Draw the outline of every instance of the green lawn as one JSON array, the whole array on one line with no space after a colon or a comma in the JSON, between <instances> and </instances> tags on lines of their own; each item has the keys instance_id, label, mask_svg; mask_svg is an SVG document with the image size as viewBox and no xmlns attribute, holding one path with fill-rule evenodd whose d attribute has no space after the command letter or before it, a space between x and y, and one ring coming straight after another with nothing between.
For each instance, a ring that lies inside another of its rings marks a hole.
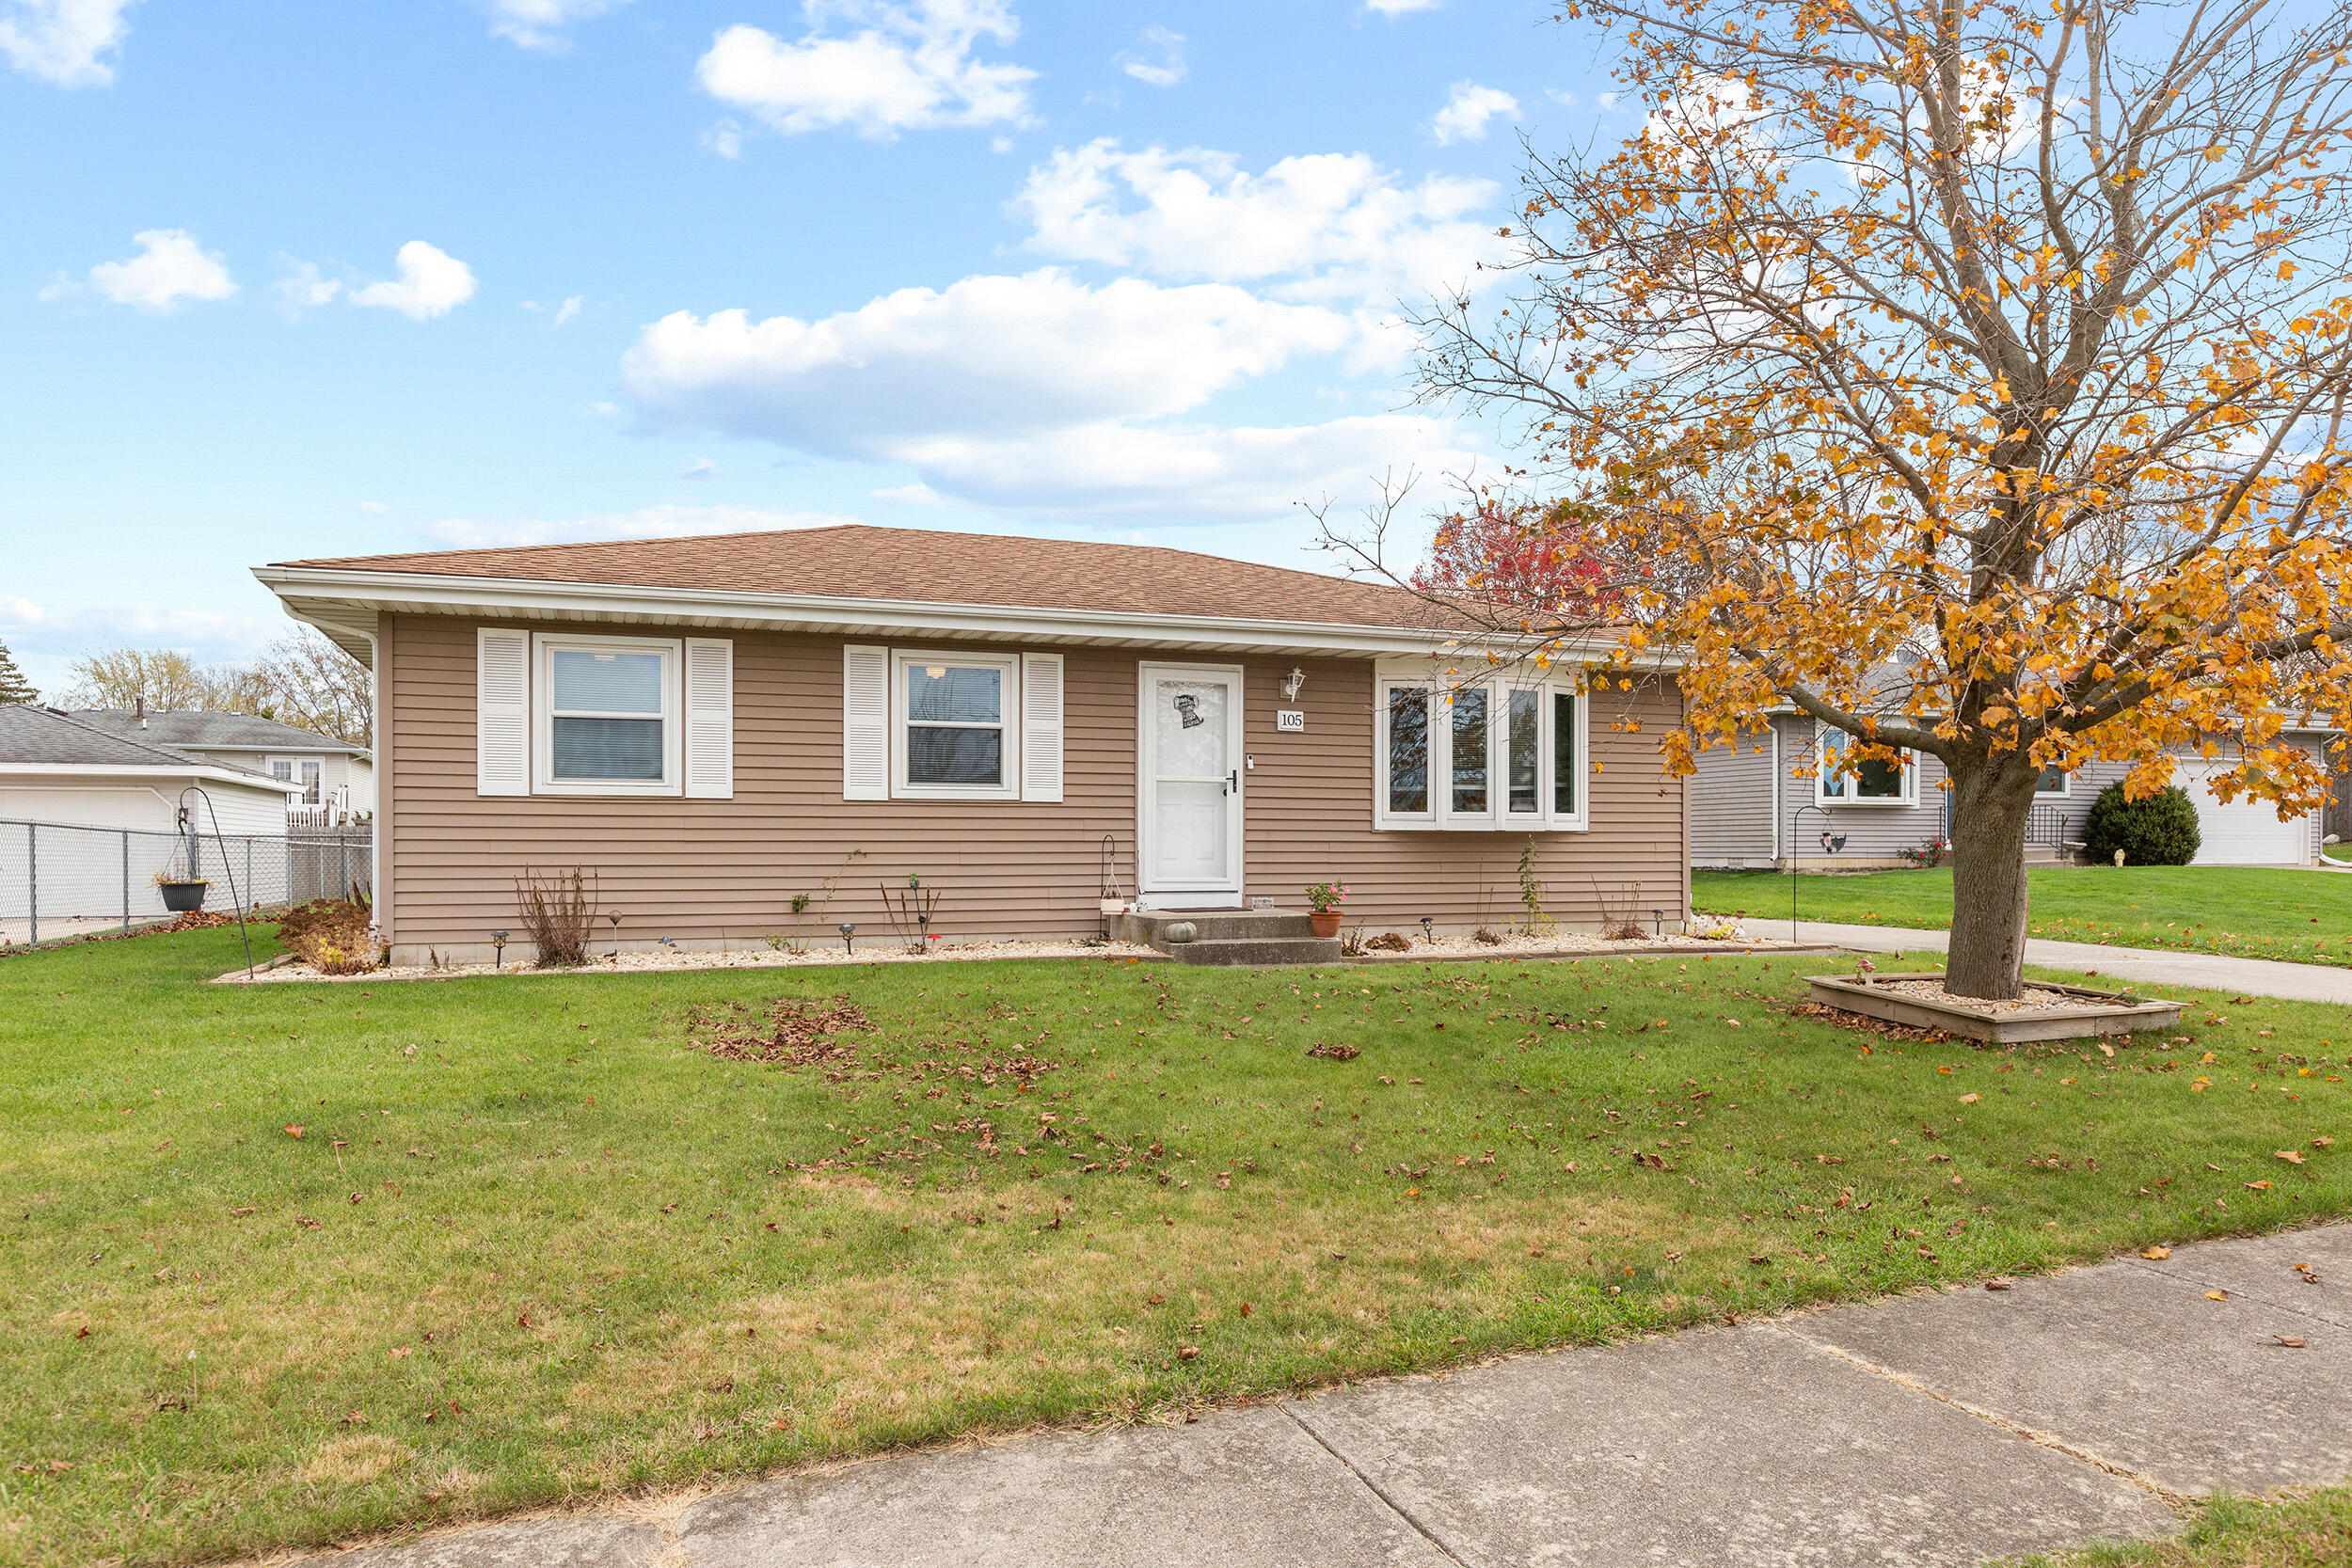
<instances>
[{"instance_id":1,"label":"green lawn","mask_svg":"<svg viewBox=\"0 0 2352 1568\"><path fill-rule=\"evenodd\" d=\"M2352 1487L2334 1487L2259 1500L2223 1498L2200 1504L2181 1537L2166 1543L2121 1544L2025 1560L2019 1568L2338 1568L2352 1561Z\"/></svg>"},{"instance_id":2,"label":"green lawn","mask_svg":"<svg viewBox=\"0 0 2352 1568\"><path fill-rule=\"evenodd\" d=\"M2194 867L2042 867L2030 871L2031 933L2051 939L2236 955L2329 965L2352 964L2352 879L2312 870ZM1803 919L1941 929L1950 926L1952 875L1948 869L1806 875L1793 892ZM1789 918L1792 878L1781 873L1693 871L1692 898L1694 911L1786 921Z\"/></svg>"},{"instance_id":3,"label":"green lawn","mask_svg":"<svg viewBox=\"0 0 2352 1568\"><path fill-rule=\"evenodd\" d=\"M235 932L204 931L0 957L0 1561L193 1561L609 1492L690 1483L979 1431L1158 1412L1326 1381L2101 1257L2118 1250L2340 1215L2352 1198L2344 1008L2203 998L2183 1036L2101 1051L1901 1044L1784 1013L1815 958L1680 958L1240 972L1098 960L230 989L198 984L235 961ZM696 1012L845 994L874 1021L792 1066L720 1058L692 1043ZM1326 1041L1361 1047L1353 1061L1306 1055Z\"/></svg>"}]
</instances>

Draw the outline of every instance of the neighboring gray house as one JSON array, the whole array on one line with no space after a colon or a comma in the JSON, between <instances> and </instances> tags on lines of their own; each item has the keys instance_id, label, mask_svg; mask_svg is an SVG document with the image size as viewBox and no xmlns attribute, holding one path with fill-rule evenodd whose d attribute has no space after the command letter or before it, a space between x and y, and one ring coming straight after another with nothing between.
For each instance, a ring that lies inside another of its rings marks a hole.
<instances>
[{"instance_id":1,"label":"neighboring gray house","mask_svg":"<svg viewBox=\"0 0 2352 1568\"><path fill-rule=\"evenodd\" d=\"M181 794L193 785L205 789L214 806L202 825L209 832L216 816L219 831L230 834L284 834L289 785L226 759L211 759L162 744L117 734L53 708L28 704L0 705L0 821L46 823L167 834L177 832Z\"/></svg>"},{"instance_id":2,"label":"neighboring gray house","mask_svg":"<svg viewBox=\"0 0 2352 1568\"><path fill-rule=\"evenodd\" d=\"M94 709L74 712L77 721L124 736L232 765L300 787L288 802L289 818L303 826L324 827L373 815L377 803L372 752L367 748L256 716L200 710L161 711Z\"/></svg>"},{"instance_id":3,"label":"neighboring gray house","mask_svg":"<svg viewBox=\"0 0 2352 1568\"><path fill-rule=\"evenodd\" d=\"M1787 868L1791 851L1803 868L1865 869L1902 864L1899 850L1949 835L1950 821L1942 764L1934 757L1918 757L1906 767L1867 762L1857 770L1820 769L1815 777L1793 776L1811 766L1824 732L1834 752L1847 737L1793 710L1772 714L1767 728L1740 736L1736 747L1716 747L1699 754L1691 794L1692 865L1704 868ZM2202 839L2198 864L2304 865L2318 860L2324 814L2312 811L2281 823L2273 805L2243 799L2225 804L2205 785L2205 778L2232 765L2183 753L2176 762L2175 781L2188 789L2199 809ZM2129 772L2129 765L2093 762L2069 775L2048 774L2029 825L2028 859L2070 859L2095 796ZM2288 738L2315 751L2332 732L2296 731ZM1842 850L1832 855L1822 845L1823 834L1845 840Z\"/></svg>"}]
</instances>

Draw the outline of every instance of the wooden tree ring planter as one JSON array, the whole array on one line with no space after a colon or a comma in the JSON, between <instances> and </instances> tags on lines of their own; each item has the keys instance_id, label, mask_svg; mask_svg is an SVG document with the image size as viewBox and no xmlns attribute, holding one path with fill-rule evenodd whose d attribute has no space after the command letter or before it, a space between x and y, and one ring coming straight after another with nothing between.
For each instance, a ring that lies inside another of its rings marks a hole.
<instances>
[{"instance_id":1,"label":"wooden tree ring planter","mask_svg":"<svg viewBox=\"0 0 2352 1568\"><path fill-rule=\"evenodd\" d=\"M1940 986L1944 975L1931 973L1876 974L1864 979L1826 975L1809 976L1810 999L1818 1005L1914 1027L1938 1029L1961 1037L1998 1044L2061 1039L2176 1027L2185 1005L2044 981L2028 981L2028 990L2065 997L2064 1005L2020 1007L2004 1004L1973 1002L1939 995L1931 997L1886 988L1924 982Z\"/></svg>"}]
</instances>

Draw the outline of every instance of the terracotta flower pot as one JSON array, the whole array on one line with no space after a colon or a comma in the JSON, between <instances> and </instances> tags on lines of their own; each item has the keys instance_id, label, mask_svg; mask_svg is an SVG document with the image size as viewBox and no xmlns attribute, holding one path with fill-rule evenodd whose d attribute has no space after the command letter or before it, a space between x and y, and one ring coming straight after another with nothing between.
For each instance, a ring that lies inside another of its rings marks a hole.
<instances>
[{"instance_id":1,"label":"terracotta flower pot","mask_svg":"<svg viewBox=\"0 0 2352 1568\"><path fill-rule=\"evenodd\" d=\"M1341 930L1343 917L1341 911L1311 911L1309 916L1313 933L1317 938L1327 939L1337 936Z\"/></svg>"}]
</instances>

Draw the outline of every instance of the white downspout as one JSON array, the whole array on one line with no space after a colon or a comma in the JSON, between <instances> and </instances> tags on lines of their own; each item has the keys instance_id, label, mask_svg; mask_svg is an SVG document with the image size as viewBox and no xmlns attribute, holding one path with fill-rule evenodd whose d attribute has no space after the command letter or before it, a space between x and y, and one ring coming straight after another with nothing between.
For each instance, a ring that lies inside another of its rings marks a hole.
<instances>
[{"instance_id":1,"label":"white downspout","mask_svg":"<svg viewBox=\"0 0 2352 1568\"><path fill-rule=\"evenodd\" d=\"M1772 813L1773 858L1776 868L1782 857L1782 844L1780 829L1783 783L1781 736L1776 720L1768 715L1768 726L1772 739L1772 785L1771 792L1771 808Z\"/></svg>"}]
</instances>

